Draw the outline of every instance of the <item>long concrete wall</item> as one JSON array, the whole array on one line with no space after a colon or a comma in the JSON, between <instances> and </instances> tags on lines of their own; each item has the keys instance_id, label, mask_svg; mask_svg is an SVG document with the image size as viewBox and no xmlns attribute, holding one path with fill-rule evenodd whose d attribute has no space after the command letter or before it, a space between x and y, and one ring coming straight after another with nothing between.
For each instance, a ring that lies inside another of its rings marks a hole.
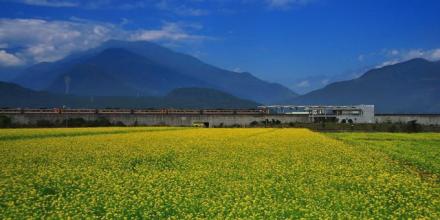
<instances>
[{"instance_id":1,"label":"long concrete wall","mask_svg":"<svg viewBox=\"0 0 440 220\"><path fill-rule=\"evenodd\" d=\"M302 123L307 123L311 122L310 118L306 115L144 115L122 114L9 114L5 115L11 118L13 123L28 125L36 125L38 121L45 120L53 123L60 122L69 118L82 118L88 121L94 121L101 117L107 118L112 123L116 123L121 122L127 126L138 125L150 126L155 125L184 126L191 126L195 123L208 123L210 127L219 126L221 125L228 126L238 125L243 126L247 126L254 121L261 122L267 120L277 120L283 123L293 123L297 122ZM417 123L425 125L440 125L440 114L432 115L407 115L385 114L383 115L377 115L374 117L376 123L406 123L410 121L416 120Z\"/></svg>"},{"instance_id":2,"label":"long concrete wall","mask_svg":"<svg viewBox=\"0 0 440 220\"><path fill-rule=\"evenodd\" d=\"M128 126L137 125L143 125L147 126L156 125L183 126L191 126L195 123L208 123L210 127L223 125L224 126L232 126L234 125L247 126L254 121L260 122L267 120L278 120L283 123L298 122L305 123L309 122L309 116L278 115L148 115L116 114L68 114L12 114L7 116L11 118L13 123L31 125L35 125L38 121L45 120L53 123L60 122L69 118L82 118L85 120L92 121L102 117L107 118L112 123L122 122L124 124Z\"/></svg>"},{"instance_id":3,"label":"long concrete wall","mask_svg":"<svg viewBox=\"0 0 440 220\"><path fill-rule=\"evenodd\" d=\"M440 114L388 114L377 114L376 116L375 114L375 119L376 123L405 123L416 120L415 121L419 124L428 125L440 125Z\"/></svg>"}]
</instances>

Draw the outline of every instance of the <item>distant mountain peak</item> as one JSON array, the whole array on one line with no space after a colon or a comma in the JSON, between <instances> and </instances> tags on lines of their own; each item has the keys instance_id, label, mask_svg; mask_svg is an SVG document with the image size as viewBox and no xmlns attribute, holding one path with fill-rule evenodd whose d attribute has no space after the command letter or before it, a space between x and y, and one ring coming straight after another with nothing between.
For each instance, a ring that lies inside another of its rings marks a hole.
<instances>
[{"instance_id":1,"label":"distant mountain peak","mask_svg":"<svg viewBox=\"0 0 440 220\"><path fill-rule=\"evenodd\" d=\"M262 103L273 103L277 101L295 97L295 93L280 84L263 81L249 73L238 73L222 69L205 63L195 57L174 51L151 42L141 41L130 41L110 40L96 48L70 56L62 60L52 63L33 65L14 81L28 88L40 90L48 89L55 92L65 91L61 88L63 76L67 74L76 76L72 84L82 82L81 93L85 91L91 92L95 90L99 94L105 94L107 89L109 94L114 95L121 91L121 95L127 95L135 91L144 95L160 95L181 87L202 87L214 89L229 93L241 98L253 100ZM75 67L85 63L90 64L96 69L81 68L82 72L72 71ZM111 89L112 86L121 89L116 93L116 89ZM113 78L116 80L103 80L106 78ZM128 88L127 92L123 92L122 88ZM87 79L89 75L96 78ZM104 89L98 92L95 88ZM102 83L94 80L101 79ZM105 81L107 85L103 86ZM97 95L92 93L89 95Z\"/></svg>"},{"instance_id":2,"label":"distant mountain peak","mask_svg":"<svg viewBox=\"0 0 440 220\"><path fill-rule=\"evenodd\" d=\"M285 102L291 104L326 104L335 105L366 104L372 104L376 105L376 111L380 113L440 113L440 62L432 62L424 59L418 58L377 69L370 70L357 79L332 83L322 89L316 90Z\"/></svg>"}]
</instances>

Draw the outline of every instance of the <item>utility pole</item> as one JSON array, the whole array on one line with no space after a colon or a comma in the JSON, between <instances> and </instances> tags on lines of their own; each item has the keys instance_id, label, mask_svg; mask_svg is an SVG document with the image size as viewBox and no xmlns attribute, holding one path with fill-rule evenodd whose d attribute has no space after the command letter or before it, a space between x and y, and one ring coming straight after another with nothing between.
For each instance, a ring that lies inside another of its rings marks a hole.
<instances>
[{"instance_id":1,"label":"utility pole","mask_svg":"<svg viewBox=\"0 0 440 220\"><path fill-rule=\"evenodd\" d=\"M62 110L63 108L63 112L62 112L64 115L65 123L65 127L68 128L68 123L67 114L64 113L65 108L66 110L66 105L63 105Z\"/></svg>"},{"instance_id":2,"label":"utility pole","mask_svg":"<svg viewBox=\"0 0 440 220\"><path fill-rule=\"evenodd\" d=\"M65 93L66 95L69 94L70 90L69 92L70 88L70 84L71 80L70 76L66 75L64 78L65 86Z\"/></svg>"}]
</instances>

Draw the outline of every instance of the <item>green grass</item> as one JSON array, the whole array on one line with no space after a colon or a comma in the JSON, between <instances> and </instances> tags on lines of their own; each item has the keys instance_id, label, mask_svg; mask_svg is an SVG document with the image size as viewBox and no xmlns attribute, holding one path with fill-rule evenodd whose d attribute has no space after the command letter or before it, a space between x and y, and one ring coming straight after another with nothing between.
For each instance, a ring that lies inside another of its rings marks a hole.
<instances>
[{"instance_id":1,"label":"green grass","mask_svg":"<svg viewBox=\"0 0 440 220\"><path fill-rule=\"evenodd\" d=\"M360 148L367 148L386 153L389 157L403 165L405 165L409 168L413 168L422 175L432 176L437 181L439 181L440 173L440 133L418 133L414 134L402 133L362 133L354 132L352 133L328 133L328 135Z\"/></svg>"}]
</instances>

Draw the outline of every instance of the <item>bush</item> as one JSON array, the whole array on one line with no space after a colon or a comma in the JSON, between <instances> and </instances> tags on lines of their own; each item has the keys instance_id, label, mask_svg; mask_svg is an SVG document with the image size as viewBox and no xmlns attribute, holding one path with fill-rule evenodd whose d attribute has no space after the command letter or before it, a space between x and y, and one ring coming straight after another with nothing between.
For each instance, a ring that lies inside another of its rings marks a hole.
<instances>
[{"instance_id":1,"label":"bush","mask_svg":"<svg viewBox=\"0 0 440 220\"><path fill-rule=\"evenodd\" d=\"M11 127L12 126L12 122L11 118L10 118L6 116L0 116L0 127L5 128Z\"/></svg>"},{"instance_id":2,"label":"bush","mask_svg":"<svg viewBox=\"0 0 440 220\"><path fill-rule=\"evenodd\" d=\"M109 126L113 125L111 123L107 118L103 117L98 117L100 118L96 118L98 119L92 122L93 126Z\"/></svg>"},{"instance_id":3,"label":"bush","mask_svg":"<svg viewBox=\"0 0 440 220\"><path fill-rule=\"evenodd\" d=\"M406 125L404 131L405 129L405 132L411 133L420 132L422 130L422 126L419 124L418 124L416 120L412 120L414 121L409 121Z\"/></svg>"},{"instance_id":4,"label":"bush","mask_svg":"<svg viewBox=\"0 0 440 220\"><path fill-rule=\"evenodd\" d=\"M54 123L53 123L48 120L39 120L36 122L36 126L39 127L54 127Z\"/></svg>"},{"instance_id":5,"label":"bush","mask_svg":"<svg viewBox=\"0 0 440 220\"><path fill-rule=\"evenodd\" d=\"M280 125L281 123L281 121L279 120L272 119L272 125Z\"/></svg>"},{"instance_id":6,"label":"bush","mask_svg":"<svg viewBox=\"0 0 440 220\"><path fill-rule=\"evenodd\" d=\"M234 124L230 126L232 127L230 128L240 128L243 126L239 124Z\"/></svg>"},{"instance_id":7,"label":"bush","mask_svg":"<svg viewBox=\"0 0 440 220\"><path fill-rule=\"evenodd\" d=\"M119 121L117 122L113 125L120 127L125 127L126 126L123 122Z\"/></svg>"},{"instance_id":8,"label":"bush","mask_svg":"<svg viewBox=\"0 0 440 220\"><path fill-rule=\"evenodd\" d=\"M65 125L67 127L81 127L86 126L88 125L87 121L82 118L70 118L66 120L63 120L62 125Z\"/></svg>"},{"instance_id":9,"label":"bush","mask_svg":"<svg viewBox=\"0 0 440 220\"><path fill-rule=\"evenodd\" d=\"M256 121L252 121L250 124L251 127L256 127L260 124Z\"/></svg>"},{"instance_id":10,"label":"bush","mask_svg":"<svg viewBox=\"0 0 440 220\"><path fill-rule=\"evenodd\" d=\"M289 122L288 125L288 127L296 127L297 126L296 123L292 122Z\"/></svg>"}]
</instances>

